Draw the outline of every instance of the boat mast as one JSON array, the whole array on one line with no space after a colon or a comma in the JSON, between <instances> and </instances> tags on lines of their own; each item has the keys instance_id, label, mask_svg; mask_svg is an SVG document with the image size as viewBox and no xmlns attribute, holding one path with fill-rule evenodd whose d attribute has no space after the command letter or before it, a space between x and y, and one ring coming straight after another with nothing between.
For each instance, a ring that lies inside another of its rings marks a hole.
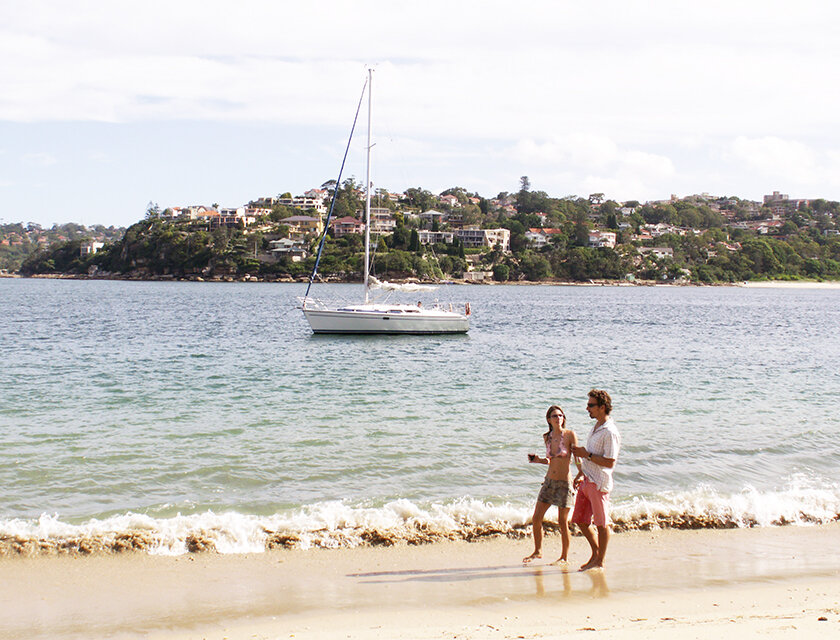
<instances>
[{"instance_id":1,"label":"boat mast","mask_svg":"<svg viewBox=\"0 0 840 640\"><path fill-rule=\"evenodd\" d=\"M370 228L371 178L371 136L372 86L372 69L368 68L368 72L369 76L368 81L368 116L367 139L366 170L366 193L365 216L365 250L364 273L364 300L366 304L369 300L369 271L370 249Z\"/></svg>"}]
</instances>

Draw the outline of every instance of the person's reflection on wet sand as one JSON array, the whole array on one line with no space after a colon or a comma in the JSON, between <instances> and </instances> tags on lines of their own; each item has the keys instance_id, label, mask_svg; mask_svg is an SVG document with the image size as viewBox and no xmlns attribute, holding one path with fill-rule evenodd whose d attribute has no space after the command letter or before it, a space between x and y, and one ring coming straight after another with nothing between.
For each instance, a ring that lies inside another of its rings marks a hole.
<instances>
[{"instance_id":1,"label":"person's reflection on wet sand","mask_svg":"<svg viewBox=\"0 0 840 640\"><path fill-rule=\"evenodd\" d=\"M538 597L546 597L545 586L545 578L543 570L540 568L535 568L533 573L535 580L535 595ZM562 597L568 597L572 595L572 588L570 574L569 572L563 571L561 573L563 584Z\"/></svg>"},{"instance_id":2,"label":"person's reflection on wet sand","mask_svg":"<svg viewBox=\"0 0 840 640\"><path fill-rule=\"evenodd\" d=\"M544 577L542 569L537 568L533 572L535 580L535 590L536 596L541 597L545 597Z\"/></svg>"},{"instance_id":3,"label":"person's reflection on wet sand","mask_svg":"<svg viewBox=\"0 0 840 640\"><path fill-rule=\"evenodd\" d=\"M609 595L610 591L606 581L605 571L596 569L586 572L586 574L592 582L592 585L588 595L594 598L603 598Z\"/></svg>"}]
</instances>

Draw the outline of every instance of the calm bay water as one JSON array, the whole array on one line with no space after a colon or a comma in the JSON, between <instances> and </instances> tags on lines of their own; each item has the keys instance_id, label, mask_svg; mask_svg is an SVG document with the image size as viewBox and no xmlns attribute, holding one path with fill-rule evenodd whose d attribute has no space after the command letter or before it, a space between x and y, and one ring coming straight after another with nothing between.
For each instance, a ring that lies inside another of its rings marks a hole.
<instances>
[{"instance_id":1,"label":"calm bay water","mask_svg":"<svg viewBox=\"0 0 840 640\"><path fill-rule=\"evenodd\" d=\"M840 394L840 290L789 289L502 286L445 287L417 299L471 301L472 329L467 336L314 336L295 305L305 286L288 284L73 281L0 279L0 535L32 536L107 535L138 528L161 535L157 551L178 553L191 531L210 531L220 551L256 550L265 545L264 529L305 536L324 529L344 534L361 526L396 527L419 521L450 527L492 521L525 522L545 468L524 463L527 451L539 451L547 405L561 403L580 439L592 428L584 408L590 387L607 388L614 400L614 416L624 439L613 492L617 511L633 519L655 510L720 516L721 510L765 525L778 518L828 520L840 513L840 420L834 406ZM360 286L331 285L318 287L317 296L354 299Z\"/></svg>"}]
</instances>

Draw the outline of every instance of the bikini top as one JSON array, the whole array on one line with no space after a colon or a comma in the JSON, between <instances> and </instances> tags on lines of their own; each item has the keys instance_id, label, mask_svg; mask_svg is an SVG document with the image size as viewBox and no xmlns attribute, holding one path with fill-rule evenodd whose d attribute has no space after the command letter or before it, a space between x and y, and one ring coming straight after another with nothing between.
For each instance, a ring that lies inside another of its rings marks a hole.
<instances>
[{"instance_id":1,"label":"bikini top","mask_svg":"<svg viewBox=\"0 0 840 640\"><path fill-rule=\"evenodd\" d=\"M563 434L553 430L543 435L546 447L546 458L563 457L567 457L570 455L570 451L564 442Z\"/></svg>"}]
</instances>

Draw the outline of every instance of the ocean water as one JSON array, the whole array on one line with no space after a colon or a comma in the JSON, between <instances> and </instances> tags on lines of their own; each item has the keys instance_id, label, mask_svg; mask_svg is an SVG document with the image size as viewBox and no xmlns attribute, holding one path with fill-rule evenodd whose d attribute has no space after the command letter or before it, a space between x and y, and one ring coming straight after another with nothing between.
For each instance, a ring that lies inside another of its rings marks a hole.
<instances>
[{"instance_id":1,"label":"ocean water","mask_svg":"<svg viewBox=\"0 0 840 640\"><path fill-rule=\"evenodd\" d=\"M314 336L296 306L305 284L147 282L0 279L0 553L78 552L132 548L170 554L206 549L227 553L260 551L275 547L347 546L487 535L523 535L545 467L527 464L526 453L540 450L547 406L562 404L570 427L584 440L592 425L585 411L587 391L595 386L609 390L624 444L615 470L614 513L618 528L665 526L766 526L830 521L840 517L840 420L835 406L840 393L840 290L707 287L446 286L417 300L471 302L471 332L456 336ZM351 300L359 296L359 285L322 285L316 296Z\"/></svg>"}]
</instances>

